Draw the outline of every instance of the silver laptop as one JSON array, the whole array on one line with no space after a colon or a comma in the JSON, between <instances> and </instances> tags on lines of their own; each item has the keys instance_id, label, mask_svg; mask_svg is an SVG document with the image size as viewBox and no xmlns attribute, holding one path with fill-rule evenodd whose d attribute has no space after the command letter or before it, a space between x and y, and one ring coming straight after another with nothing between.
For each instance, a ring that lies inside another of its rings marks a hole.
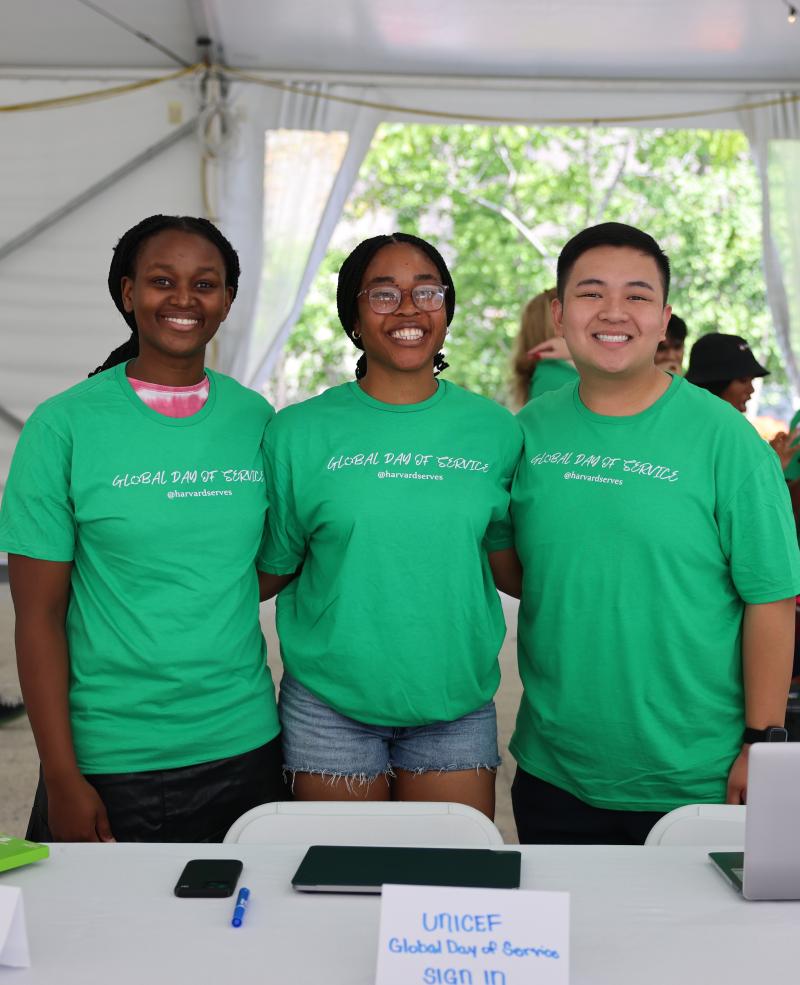
<instances>
[{"instance_id":1,"label":"silver laptop","mask_svg":"<svg viewBox=\"0 0 800 985\"><path fill-rule=\"evenodd\" d=\"M800 742L784 743L756 743L750 749L749 760L744 852L714 852L709 855L724 874L742 893L745 898L753 900L800 900Z\"/></svg>"}]
</instances>

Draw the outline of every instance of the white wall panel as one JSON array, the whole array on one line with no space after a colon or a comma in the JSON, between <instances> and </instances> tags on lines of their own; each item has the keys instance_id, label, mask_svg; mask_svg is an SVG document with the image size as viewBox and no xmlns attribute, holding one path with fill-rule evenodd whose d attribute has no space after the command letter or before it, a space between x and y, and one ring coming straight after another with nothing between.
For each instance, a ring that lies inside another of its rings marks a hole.
<instances>
[{"instance_id":1,"label":"white wall panel","mask_svg":"<svg viewBox=\"0 0 800 985\"><path fill-rule=\"evenodd\" d=\"M7 257L0 260L0 404L24 420L39 402L80 380L127 337L127 328L108 295L106 280L112 249L123 231L148 214L160 212L202 215L199 156L197 140L191 135L147 163ZM0 117L2 144L0 164L0 245L175 129L167 120L168 103L182 101L185 119L193 114L192 88L174 84L89 106ZM27 92L23 99L40 98L43 90L55 91L53 83L36 83L14 84ZM0 444L0 484L8 472L6 425ZM6 102L9 89L0 87Z\"/></svg>"}]
</instances>

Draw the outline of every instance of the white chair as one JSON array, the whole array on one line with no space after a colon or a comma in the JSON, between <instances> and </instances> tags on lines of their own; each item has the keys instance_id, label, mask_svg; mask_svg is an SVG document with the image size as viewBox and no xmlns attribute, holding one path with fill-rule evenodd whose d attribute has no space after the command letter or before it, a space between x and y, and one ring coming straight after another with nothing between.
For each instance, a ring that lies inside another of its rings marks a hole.
<instances>
[{"instance_id":1,"label":"white chair","mask_svg":"<svg viewBox=\"0 0 800 985\"><path fill-rule=\"evenodd\" d=\"M645 846L718 846L744 848L746 806L711 804L694 804L680 807L664 815L652 828L645 841Z\"/></svg>"},{"instance_id":2,"label":"white chair","mask_svg":"<svg viewBox=\"0 0 800 985\"><path fill-rule=\"evenodd\" d=\"M475 809L461 804L440 802L385 802L295 801L268 803L255 807L243 815L231 826L224 839L225 843L265 843L277 845L315 844L493 848L504 845L500 832L487 817Z\"/></svg>"}]
</instances>

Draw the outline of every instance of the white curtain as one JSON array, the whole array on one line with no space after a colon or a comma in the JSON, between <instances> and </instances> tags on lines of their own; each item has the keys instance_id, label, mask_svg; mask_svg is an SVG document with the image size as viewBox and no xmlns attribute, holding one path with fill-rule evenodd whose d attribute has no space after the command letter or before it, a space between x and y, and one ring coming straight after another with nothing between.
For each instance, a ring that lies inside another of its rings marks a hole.
<instances>
[{"instance_id":1,"label":"white curtain","mask_svg":"<svg viewBox=\"0 0 800 985\"><path fill-rule=\"evenodd\" d=\"M762 206L763 265L769 303L781 356L796 402L800 397L800 370L796 353L800 351L800 226L797 219L800 214L800 104L789 97L785 97L775 104L741 113L741 124L750 141L751 151L761 182Z\"/></svg>"},{"instance_id":2,"label":"white curtain","mask_svg":"<svg viewBox=\"0 0 800 985\"><path fill-rule=\"evenodd\" d=\"M283 92L252 83L238 83L229 95L236 135L224 150L219 167L219 217L221 226L239 252L242 268L239 295L226 324L219 351L218 367L258 390L270 374L284 342L303 307L305 296L326 250L381 114L376 110L334 102L324 98L329 92L354 97L365 95L361 89L317 83L305 86L310 95ZM290 179L273 192L280 200L265 200L265 139L267 132L280 130L339 132L346 134L346 149L334 174L324 175L325 162L299 159ZM331 189L320 203L319 188L322 180ZM281 242L281 230L291 232L291 242ZM273 229L263 227L265 213Z\"/></svg>"}]
</instances>

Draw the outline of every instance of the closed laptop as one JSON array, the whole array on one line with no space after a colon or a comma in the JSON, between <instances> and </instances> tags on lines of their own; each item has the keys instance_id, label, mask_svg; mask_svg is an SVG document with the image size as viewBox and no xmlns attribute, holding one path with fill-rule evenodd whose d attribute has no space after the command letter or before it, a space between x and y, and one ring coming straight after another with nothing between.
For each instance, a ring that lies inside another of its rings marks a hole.
<instances>
[{"instance_id":1,"label":"closed laptop","mask_svg":"<svg viewBox=\"0 0 800 985\"><path fill-rule=\"evenodd\" d=\"M712 852L711 857L731 882L741 890L744 897L751 900L800 900L800 743L758 743L750 747L749 757L744 852Z\"/></svg>"}]
</instances>

